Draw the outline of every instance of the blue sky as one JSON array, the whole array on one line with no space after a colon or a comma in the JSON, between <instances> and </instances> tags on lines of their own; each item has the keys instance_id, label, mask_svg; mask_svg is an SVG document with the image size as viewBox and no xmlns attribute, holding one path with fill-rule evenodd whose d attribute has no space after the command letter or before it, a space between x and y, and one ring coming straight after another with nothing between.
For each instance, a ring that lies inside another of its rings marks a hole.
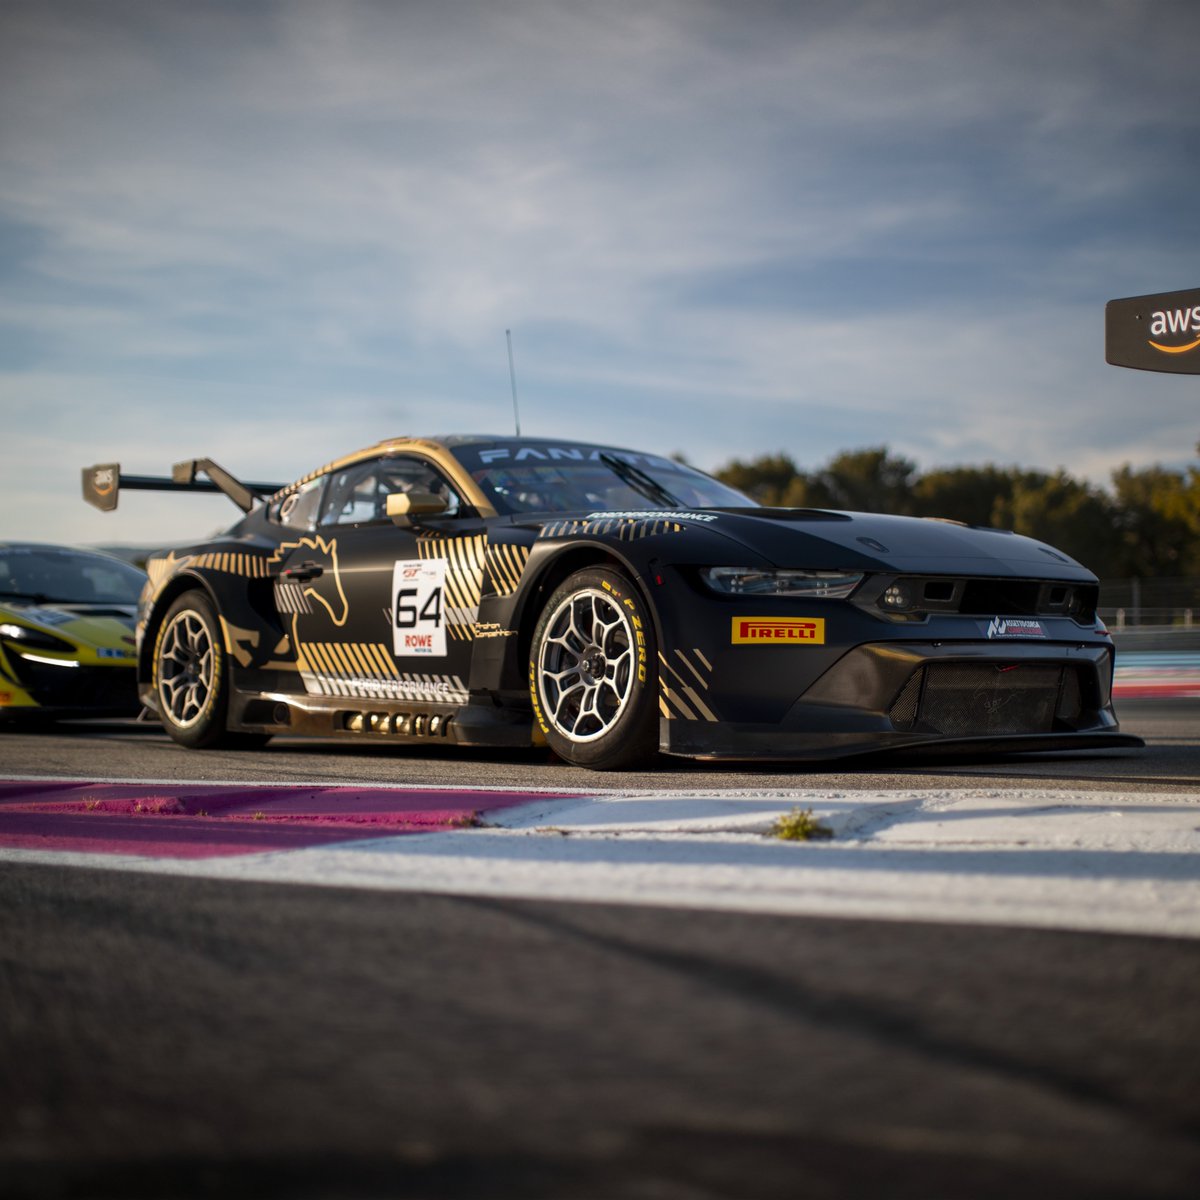
<instances>
[{"instance_id":1,"label":"blue sky","mask_svg":"<svg viewBox=\"0 0 1200 1200\"><path fill-rule=\"evenodd\" d=\"M885 443L922 466L991 462L1066 470L1104 484L1115 465L1192 462L1200 430L1200 380L1114 369L1103 362L1103 307L1108 298L1200 286L1200 6L1188 0L845 3L565 2L9 0L0 16L0 534L86 543L176 541L213 532L237 515L224 499L131 494L107 517L82 505L79 468L116 460L130 473L165 473L175 460L209 456L244 478L289 480L338 454L395 434L511 430L506 328L513 331L523 431L682 453L702 468L781 449L808 468L845 449Z\"/></svg>"}]
</instances>

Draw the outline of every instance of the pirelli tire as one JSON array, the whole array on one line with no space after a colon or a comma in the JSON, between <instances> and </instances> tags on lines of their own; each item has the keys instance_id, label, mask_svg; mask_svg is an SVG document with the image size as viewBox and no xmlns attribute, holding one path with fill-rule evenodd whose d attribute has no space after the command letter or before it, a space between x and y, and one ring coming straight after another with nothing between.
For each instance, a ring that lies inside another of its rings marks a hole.
<instances>
[{"instance_id":1,"label":"pirelli tire","mask_svg":"<svg viewBox=\"0 0 1200 1200\"><path fill-rule=\"evenodd\" d=\"M183 746L195 749L252 747L266 743L266 736L230 733L226 727L230 687L229 664L217 614L207 594L198 589L185 592L172 603L159 626L153 654L153 685L160 719L171 738Z\"/></svg>"},{"instance_id":2,"label":"pirelli tire","mask_svg":"<svg viewBox=\"0 0 1200 1200\"><path fill-rule=\"evenodd\" d=\"M658 750L657 647L653 621L643 597L626 577L612 568L594 567L575 572L556 589L538 617L531 644L530 687L535 718L550 747L568 763L597 770L627 769L648 764Z\"/></svg>"}]
</instances>

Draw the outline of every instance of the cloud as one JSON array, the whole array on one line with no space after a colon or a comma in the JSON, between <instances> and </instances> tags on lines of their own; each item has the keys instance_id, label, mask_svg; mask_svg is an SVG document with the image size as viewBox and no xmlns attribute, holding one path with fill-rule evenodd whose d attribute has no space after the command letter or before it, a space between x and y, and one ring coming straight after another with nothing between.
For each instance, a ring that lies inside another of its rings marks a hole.
<instances>
[{"instance_id":1,"label":"cloud","mask_svg":"<svg viewBox=\"0 0 1200 1200\"><path fill-rule=\"evenodd\" d=\"M79 527L49 494L85 461L134 455L145 472L191 454L234 457L244 474L311 468L334 452L402 431L507 428L508 386L503 330L514 329L523 410L531 430L682 450L702 466L782 447L809 466L848 446L885 442L927 465L988 459L1067 468L1100 480L1124 458L1180 460L1197 427L1185 385L1104 367L1099 341L1106 298L1196 283L1197 85L1191 56L1200 15L1187 4L1073 3L852 5L675 3L318 3L183 4L47 2L7 6L0 20L0 407L11 432L5 446L44 501L21 524L73 539Z\"/></svg>"}]
</instances>

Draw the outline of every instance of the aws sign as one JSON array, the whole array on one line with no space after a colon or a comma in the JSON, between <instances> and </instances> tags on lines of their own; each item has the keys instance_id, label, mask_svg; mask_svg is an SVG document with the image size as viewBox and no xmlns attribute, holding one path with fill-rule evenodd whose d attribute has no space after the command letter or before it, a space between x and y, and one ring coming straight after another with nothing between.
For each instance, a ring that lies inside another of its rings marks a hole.
<instances>
[{"instance_id":1,"label":"aws sign","mask_svg":"<svg viewBox=\"0 0 1200 1200\"><path fill-rule=\"evenodd\" d=\"M1112 300L1106 306L1106 361L1114 365L1161 372L1200 374L1200 289Z\"/></svg>"}]
</instances>

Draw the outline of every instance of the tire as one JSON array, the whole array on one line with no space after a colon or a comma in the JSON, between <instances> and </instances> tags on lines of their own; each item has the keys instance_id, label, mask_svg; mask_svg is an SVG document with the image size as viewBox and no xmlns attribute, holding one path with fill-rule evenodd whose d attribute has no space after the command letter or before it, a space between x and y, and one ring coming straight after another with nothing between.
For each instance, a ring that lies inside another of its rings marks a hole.
<instances>
[{"instance_id":1,"label":"tire","mask_svg":"<svg viewBox=\"0 0 1200 1200\"><path fill-rule=\"evenodd\" d=\"M169 736L181 745L195 749L251 747L264 744L267 739L260 735L232 734L225 728L230 687L229 664L216 612L206 593L195 590L184 593L171 604L158 630L153 657L153 683L160 719Z\"/></svg>"},{"instance_id":2,"label":"tire","mask_svg":"<svg viewBox=\"0 0 1200 1200\"><path fill-rule=\"evenodd\" d=\"M552 595L535 625L530 658L530 688L535 717L550 747L568 763L597 770L613 770L645 765L656 755L658 744L657 681L657 643L649 609L628 578L610 568L588 568L571 575Z\"/></svg>"}]
</instances>

